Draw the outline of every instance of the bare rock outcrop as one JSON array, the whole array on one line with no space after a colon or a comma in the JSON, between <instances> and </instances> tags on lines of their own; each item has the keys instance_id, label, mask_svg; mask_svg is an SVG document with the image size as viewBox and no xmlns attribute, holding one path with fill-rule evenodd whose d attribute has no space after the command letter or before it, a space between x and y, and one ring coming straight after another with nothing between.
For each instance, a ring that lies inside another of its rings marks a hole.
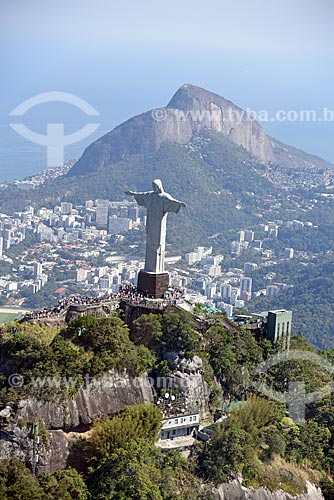
<instances>
[{"instance_id":1,"label":"bare rock outcrop","mask_svg":"<svg viewBox=\"0 0 334 500\"><path fill-rule=\"evenodd\" d=\"M13 404L6 407L6 412L2 418L0 434L0 460L14 456L26 463L32 468L34 463L38 472L50 473L65 467L69 453L69 443L82 432L88 430L93 421L106 416L112 416L128 406L140 403L153 403L153 394L149 379L146 375L134 378L125 370L123 373L113 372L102 378L92 381L84 387L79 390L73 399L55 399L51 401L42 401L32 397L21 401L17 405Z\"/></svg>"},{"instance_id":2,"label":"bare rock outcrop","mask_svg":"<svg viewBox=\"0 0 334 500\"><path fill-rule=\"evenodd\" d=\"M185 84L179 88L166 107L155 109L133 117L120 125L90 145L70 171L68 175L86 175L106 166L117 163L129 156L136 154L155 153L164 141L179 144L186 144L190 141L194 134L206 130L212 130L223 134L236 144L243 147L261 161L275 161L271 140L266 135L259 122L249 116L246 112L229 101L218 95L193 85Z\"/></svg>"},{"instance_id":3,"label":"bare rock outcrop","mask_svg":"<svg viewBox=\"0 0 334 500\"><path fill-rule=\"evenodd\" d=\"M30 423L34 419L41 419L44 423L47 429L56 429L73 430L79 427L89 425L95 420L107 415L113 415L122 410L124 407L144 402L151 403L153 399L152 389L146 376L142 376L134 378L126 371L121 373L117 372L111 373L99 379L90 382L86 386L79 389L74 399L61 400L57 399L50 401L42 401L35 398L31 398L21 401L16 415Z\"/></svg>"},{"instance_id":4,"label":"bare rock outcrop","mask_svg":"<svg viewBox=\"0 0 334 500\"><path fill-rule=\"evenodd\" d=\"M307 492L294 496L282 490L273 491L273 492L266 488L262 488L256 489L243 487L241 483L237 480L224 484L217 488L213 488L212 492L214 500L324 500L321 490L311 483L310 482L306 482Z\"/></svg>"},{"instance_id":5,"label":"bare rock outcrop","mask_svg":"<svg viewBox=\"0 0 334 500\"><path fill-rule=\"evenodd\" d=\"M166 108L174 108L183 112L183 114L178 113L180 117L184 117L191 121L191 127L193 132L199 132L204 129L219 132L223 134L236 144L243 147L249 152L259 159L265 162L270 161L275 161L275 157L270 140L266 135L259 122L252 117L245 111L219 95L193 85L185 84L174 95Z\"/></svg>"},{"instance_id":6,"label":"bare rock outcrop","mask_svg":"<svg viewBox=\"0 0 334 500\"><path fill-rule=\"evenodd\" d=\"M132 155L137 155L157 152L165 141L176 144L187 144L193 139L195 135L204 131L212 131L222 134L234 144L243 148L261 162L275 164L285 168L314 168L331 169L333 166L324 160L282 143L266 134L260 123L253 114L242 109L223 97L217 94L194 85L184 84L176 92L166 107L157 108L133 117L118 126L87 147L80 159L74 165L67 175L86 175L117 163Z\"/></svg>"}]
</instances>

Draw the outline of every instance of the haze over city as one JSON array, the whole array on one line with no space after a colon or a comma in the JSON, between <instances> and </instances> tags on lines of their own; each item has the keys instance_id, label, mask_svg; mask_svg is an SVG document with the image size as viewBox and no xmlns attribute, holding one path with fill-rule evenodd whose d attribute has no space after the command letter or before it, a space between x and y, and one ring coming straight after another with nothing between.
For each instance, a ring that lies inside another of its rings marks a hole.
<instances>
[{"instance_id":1,"label":"haze over city","mask_svg":"<svg viewBox=\"0 0 334 500\"><path fill-rule=\"evenodd\" d=\"M317 121L306 122L285 120L262 124L268 133L285 142L334 162L333 139L334 121L323 123L319 121L323 108L334 109L332 86L333 76L333 4L330 0L312 1L277 2L239 0L232 2L222 0L169 2L143 1L72 1L51 2L14 0L2 3L0 21L0 64L3 69L0 85L2 100L0 120L1 132L0 180L31 175L46 165L46 148L25 140L8 126L13 120L7 114L26 99L40 93L55 90L71 93L89 102L100 113L98 130L88 139L65 148L66 159L80 156L84 148L93 140L131 116L166 104L177 88L184 83L191 83L214 91L242 107L257 111L266 109L272 117L278 110L317 110ZM73 132L85 123L87 117L73 106L49 103L33 109L23 117L25 124L33 130L44 134L47 123L63 121L67 132Z\"/></svg>"},{"instance_id":2,"label":"haze over city","mask_svg":"<svg viewBox=\"0 0 334 500\"><path fill-rule=\"evenodd\" d=\"M164 3L157 0L0 0L0 492L1 500L278 500L334 500L334 157L333 41L334 3L330 0L173 0Z\"/></svg>"}]
</instances>

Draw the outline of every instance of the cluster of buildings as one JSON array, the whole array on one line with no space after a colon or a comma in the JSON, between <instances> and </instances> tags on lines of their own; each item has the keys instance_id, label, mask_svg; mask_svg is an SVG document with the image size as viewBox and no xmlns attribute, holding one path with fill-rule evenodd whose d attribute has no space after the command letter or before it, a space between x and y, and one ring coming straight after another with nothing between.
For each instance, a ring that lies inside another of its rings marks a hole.
<instances>
[{"instance_id":1,"label":"cluster of buildings","mask_svg":"<svg viewBox=\"0 0 334 500\"><path fill-rule=\"evenodd\" d=\"M59 176L66 175L71 168L76 163L77 159L71 159L73 160L67 161L63 164L51 169L46 169L39 172L32 176L27 177L22 180L16 180L12 183L18 188L26 190L30 190L43 184L47 181L52 180ZM1 184L2 188L7 186L7 184Z\"/></svg>"},{"instance_id":2,"label":"cluster of buildings","mask_svg":"<svg viewBox=\"0 0 334 500\"><path fill-rule=\"evenodd\" d=\"M27 234L33 235L36 242L32 244L32 248L23 249L18 259L19 263L13 267L10 274L2 276L0 282L0 294L8 299L17 298L20 305L20 299L28 293L37 293L48 282L48 276L55 268L58 272L63 272L66 282L70 274L74 275L73 283L79 284L95 293L111 289L116 290L122 280L135 280L139 269L139 261L137 266L130 265L124 272L124 265L119 265L126 260L122 257L115 267L112 263L100 267L90 264L100 255L104 253L109 238L113 235L120 235L127 231L137 228L140 224L146 222L140 220L137 203L126 200L122 202L111 202L107 200L88 200L85 205L75 206L69 202L65 201L52 208L43 207L35 211L30 205L20 212L16 212L12 215L0 214L0 261L14 264L9 249L25 240ZM63 251L71 253L71 258L66 258L61 255ZM91 249L86 248L91 243Z\"/></svg>"},{"instance_id":3,"label":"cluster of buildings","mask_svg":"<svg viewBox=\"0 0 334 500\"><path fill-rule=\"evenodd\" d=\"M25 238L26 225L22 222L21 218L17 216L11 217L4 214L0 214L0 260L5 258L6 252L11 246L22 242Z\"/></svg>"},{"instance_id":4,"label":"cluster of buildings","mask_svg":"<svg viewBox=\"0 0 334 500\"><path fill-rule=\"evenodd\" d=\"M26 245L9 275L0 281L0 293L13 300L19 300L28 293L37 293L53 277L57 282L56 298L67 293L68 287L75 287L76 292L97 296L101 294L117 292L120 284L126 282L136 285L139 271L144 267L144 257L136 255L138 244L126 255L118 255L114 243L123 239L125 233L136 230L145 224L145 217L134 200L113 201L99 199L86 201L83 205L76 205L66 200L51 208L43 207L36 210L31 205L11 216L0 214L0 259L11 261L7 253L11 246L23 242L27 234L33 234L35 241L30 248ZM182 288L193 303L200 302L206 306L224 309L230 317L235 310L242 308L253 298L259 295L276 295L288 288L289 284L277 282L275 272L266 273L263 279L263 286L254 289L253 274L262 267L275 264L281 260L292 259L299 254L292 248L287 248L279 255L275 255L268 242L277 239L282 225L301 231L306 227L314 227L311 222L291 221L286 222L278 221L261 224L255 229L240 230L237 238L231 242L230 255L219 253L215 255L212 247L199 246L185 255L166 256L166 265L170 275L170 286ZM238 256L245 261L241 267L232 267ZM44 267L38 271L34 268L38 264ZM243 255L250 255L250 260L243 259ZM229 266L225 262L227 257L230 261Z\"/></svg>"},{"instance_id":5,"label":"cluster of buildings","mask_svg":"<svg viewBox=\"0 0 334 500\"><path fill-rule=\"evenodd\" d=\"M240 256L246 249L254 249L261 256L265 258L271 258L274 254L273 250L265 248L265 242L269 239L277 239L278 237L280 227L285 227L295 231L299 231L307 227L311 228L315 227L312 222L304 222L297 220L283 222L281 221L269 222L265 224L259 224L257 230L259 237L255 239L255 231L248 229L239 231L239 238L231 242L231 256ZM284 249L283 259L292 259L294 256L294 249L289 247Z\"/></svg>"},{"instance_id":6,"label":"cluster of buildings","mask_svg":"<svg viewBox=\"0 0 334 500\"><path fill-rule=\"evenodd\" d=\"M43 270L43 266L40 262L34 261L27 264L23 264L14 270L13 274L0 276L0 296L6 297L9 299L16 296L18 297L17 301L17 305L21 305L24 301L24 297L30 294L34 294L40 291L45 286L48 281L48 274Z\"/></svg>"},{"instance_id":7,"label":"cluster of buildings","mask_svg":"<svg viewBox=\"0 0 334 500\"><path fill-rule=\"evenodd\" d=\"M126 201L122 202L111 202L107 200L89 200L83 205L74 206L71 202L64 202L52 208L43 207L35 211L32 206L27 206L24 211L15 213L11 219L4 227L5 229L10 226L11 230L18 228L24 233L25 229L30 229L37 235L40 242L55 243L59 242L68 243L74 243L80 240L85 241L92 241L102 239L108 235L123 233L136 227L140 224L139 214L139 210L135 203Z\"/></svg>"},{"instance_id":8,"label":"cluster of buildings","mask_svg":"<svg viewBox=\"0 0 334 500\"><path fill-rule=\"evenodd\" d=\"M254 289L253 282L253 274L262 268L278 264L280 262L290 260L296 257L303 256L303 252L297 251L293 248L287 247L275 252L271 247L273 247L273 240L279 239L279 232L282 227L296 231L302 231L306 228L317 229L311 222L304 222L297 220L290 221L279 221L264 223L260 223L256 229L245 229L238 232L238 239L231 241L230 254L231 262L244 255L251 256L253 260L246 261L241 268L233 267L222 266L224 255L212 255L212 247L198 247L192 252L185 254L185 261L188 267L188 273L182 273L176 276L172 273L173 284L187 288L188 294L192 300L203 304L208 307L213 307L225 310L228 316L232 317L235 310L244 308L254 298L261 296L270 296L277 295L287 290L291 285L277 281L275 272L267 272L262 279L262 286Z\"/></svg>"},{"instance_id":9,"label":"cluster of buildings","mask_svg":"<svg viewBox=\"0 0 334 500\"><path fill-rule=\"evenodd\" d=\"M305 169L305 166L295 166L289 170L289 175L287 175L286 167L284 166L274 165L276 166L267 167L266 172L261 174L270 180L270 182L281 189L292 190L300 189L308 191L316 187L322 186L326 186L327 189L333 188L334 184L334 174L332 169L324 169L321 167L313 165L314 166L308 165Z\"/></svg>"}]
</instances>

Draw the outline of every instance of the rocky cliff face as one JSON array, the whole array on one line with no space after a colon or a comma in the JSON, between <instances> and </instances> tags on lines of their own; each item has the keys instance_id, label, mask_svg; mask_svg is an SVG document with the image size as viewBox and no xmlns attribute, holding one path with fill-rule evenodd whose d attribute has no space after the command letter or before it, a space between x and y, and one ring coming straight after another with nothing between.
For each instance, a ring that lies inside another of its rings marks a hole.
<instances>
[{"instance_id":1,"label":"rocky cliff face","mask_svg":"<svg viewBox=\"0 0 334 500\"><path fill-rule=\"evenodd\" d=\"M313 155L308 154L286 145L266 135L259 122L247 114L247 112L219 95L193 85L186 84L178 89L166 107L152 110L132 118L123 123L90 145L67 175L85 175L125 159L129 156L157 152L163 142L169 142L177 144L187 144L195 134L204 130L218 132L222 134L235 144L244 148L256 158L265 163L270 162L284 166L303 166L310 167L315 165L324 168L332 168L329 163Z\"/></svg>"},{"instance_id":2,"label":"rocky cliff face","mask_svg":"<svg viewBox=\"0 0 334 500\"><path fill-rule=\"evenodd\" d=\"M283 144L267 136L260 124L245 111L219 95L193 85L185 84L178 89L166 107L155 109L132 118L122 124L89 146L84 152L82 156L70 171L68 175L85 175L114 164L132 155L154 153L158 151L162 143L167 142L178 144L187 144L195 134L204 131L214 131L222 134L235 144L244 148L256 158L265 163L270 162L284 166L302 167L315 165L324 168L331 168L330 164L320 158L307 154Z\"/></svg>"},{"instance_id":3,"label":"rocky cliff face","mask_svg":"<svg viewBox=\"0 0 334 500\"><path fill-rule=\"evenodd\" d=\"M69 445L74 436L61 430L51 430L47 431L44 426L39 428L38 435L34 435L32 423L26 423L22 424L23 420L14 419L8 422L0 432L0 460L16 457L27 465L32 469L35 462L36 466L36 472L52 473L57 470L65 468L69 452Z\"/></svg>"},{"instance_id":4,"label":"rocky cliff face","mask_svg":"<svg viewBox=\"0 0 334 500\"><path fill-rule=\"evenodd\" d=\"M133 378L125 371L121 373L115 372L79 390L74 399L61 400L57 399L47 402L40 401L34 398L30 398L22 401L17 405L12 405L12 409L2 423L0 434L0 460L14 456L31 465L33 461L33 456L37 454L38 458L36 465L37 470L49 473L65 467L69 452L68 447L71 440L80 433L87 430L94 421L107 415L111 416L119 412L127 406L145 402L153 403L153 393L147 376ZM38 431L34 430L32 425L39 422Z\"/></svg>"},{"instance_id":5,"label":"rocky cliff face","mask_svg":"<svg viewBox=\"0 0 334 500\"><path fill-rule=\"evenodd\" d=\"M195 86L186 84L181 87L175 94L167 106L169 108L174 108L181 111L178 114L180 118L184 117L190 121L193 132L199 132L205 129L223 133L227 137L236 144L243 147L249 152L259 159L265 162L270 161L275 161L275 157L271 143L261 126L256 120L250 118L246 112L231 102L218 95Z\"/></svg>"},{"instance_id":6,"label":"rocky cliff face","mask_svg":"<svg viewBox=\"0 0 334 500\"><path fill-rule=\"evenodd\" d=\"M179 120L175 110L169 109L164 112L163 120L155 120L152 111L134 117L119 126L89 146L84 152L82 156L70 171L68 175L84 175L93 172L111 164L116 163L131 155L138 154L152 153L158 151L162 143L166 141L181 144L186 144L192 138L192 130L190 120Z\"/></svg>"},{"instance_id":7,"label":"rocky cliff face","mask_svg":"<svg viewBox=\"0 0 334 500\"><path fill-rule=\"evenodd\" d=\"M0 460L15 456L32 468L35 462L37 473L43 472L50 473L66 467L70 444L80 436L87 437L92 421L107 415L111 416L120 411L126 406L144 402L153 403L153 395L150 381L146 375L134 379L126 371L122 373L114 372L97 382L79 390L74 399L58 400L42 402L30 397L16 405L12 404L7 406L3 413L0 432ZM282 490L272 492L265 488L256 489L243 487L240 481L236 480L212 489L213 499L219 500L324 500L322 492L311 483L307 482L307 493L293 497ZM202 414L206 413L209 391L202 375L196 372L176 371L172 379L172 385L186 394L189 406L200 406Z\"/></svg>"},{"instance_id":8,"label":"rocky cliff face","mask_svg":"<svg viewBox=\"0 0 334 500\"><path fill-rule=\"evenodd\" d=\"M73 430L90 425L95 420L107 415L113 415L121 411L124 407L144 402L151 403L153 399L152 389L146 376L133 378L125 371L122 373L112 373L90 384L83 388L79 389L74 399L67 399L66 401L56 400L45 402L32 398L20 402L17 412L17 417L25 420L30 423L35 419L39 419L43 421L47 429L56 429Z\"/></svg>"},{"instance_id":9,"label":"rocky cliff face","mask_svg":"<svg viewBox=\"0 0 334 500\"><path fill-rule=\"evenodd\" d=\"M275 160L270 141L257 121L249 119L245 111L218 95L192 85L183 85L172 98L167 107L153 110L134 117L119 126L89 146L79 160L70 171L69 175L84 175L122 160L130 155L150 153L158 151L162 143L166 141L178 144L187 144L195 133L205 129L223 133L233 142L244 148L263 161Z\"/></svg>"},{"instance_id":10,"label":"rocky cliff face","mask_svg":"<svg viewBox=\"0 0 334 500\"><path fill-rule=\"evenodd\" d=\"M321 490L309 482L307 482L307 492L296 496L293 496L288 493L281 490L274 491L272 492L266 488L262 488L256 489L243 487L239 481L236 480L232 482L224 484L219 487L212 490L214 500L324 500Z\"/></svg>"},{"instance_id":11,"label":"rocky cliff face","mask_svg":"<svg viewBox=\"0 0 334 500\"><path fill-rule=\"evenodd\" d=\"M153 403L152 381L145 375L134 378L126 371L121 373L114 372L78 390L75 398L64 400L57 399L49 401L42 401L32 398L20 401L17 405L6 406L6 417L2 420L0 434L0 460L15 456L31 466L34 454L39 456L36 465L37 471L49 473L65 467L69 453L69 444L83 433L88 432L93 421L101 418L107 415L112 416L128 406L140 403ZM177 372L171 378L170 383L184 393L190 407L200 408L202 414L206 414L208 406L209 390L201 373L185 373ZM38 430L33 426L38 421Z\"/></svg>"}]
</instances>

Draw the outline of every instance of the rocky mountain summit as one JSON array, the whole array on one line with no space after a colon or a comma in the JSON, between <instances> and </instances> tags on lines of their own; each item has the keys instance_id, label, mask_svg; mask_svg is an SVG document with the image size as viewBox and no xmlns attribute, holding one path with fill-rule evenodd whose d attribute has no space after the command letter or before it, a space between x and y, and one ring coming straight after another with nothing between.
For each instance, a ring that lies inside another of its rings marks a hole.
<instances>
[{"instance_id":1,"label":"rocky mountain summit","mask_svg":"<svg viewBox=\"0 0 334 500\"><path fill-rule=\"evenodd\" d=\"M242 109L219 95L193 85L185 84L180 87L169 102L166 107L158 108L133 117L120 125L90 145L84 152L82 156L69 172L70 176L86 175L119 162L133 155L152 153L158 152L162 144L166 142L183 145L189 143L195 135L204 131L218 132L234 144L244 149L261 162L293 167L309 167L332 168L329 163L313 155L309 155L269 137L265 132L259 122Z\"/></svg>"}]
</instances>

